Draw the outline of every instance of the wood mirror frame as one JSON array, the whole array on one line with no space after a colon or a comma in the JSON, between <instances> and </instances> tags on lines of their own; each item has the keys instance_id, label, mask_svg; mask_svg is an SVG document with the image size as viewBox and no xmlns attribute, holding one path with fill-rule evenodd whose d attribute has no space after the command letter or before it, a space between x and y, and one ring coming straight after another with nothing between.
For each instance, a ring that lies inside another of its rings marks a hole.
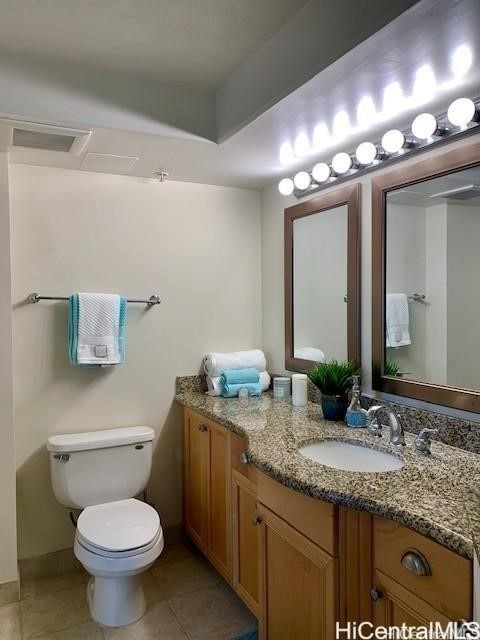
<instances>
[{"instance_id":1,"label":"wood mirror frame","mask_svg":"<svg viewBox=\"0 0 480 640\"><path fill-rule=\"evenodd\" d=\"M480 143L467 145L420 162L391 171L372 180L372 386L374 390L474 412L480 413L480 391L472 390L413 380L397 378L385 375L385 308L386 264L386 196L389 191L408 186L447 174L480 165Z\"/></svg>"},{"instance_id":2,"label":"wood mirror frame","mask_svg":"<svg viewBox=\"0 0 480 640\"><path fill-rule=\"evenodd\" d=\"M348 359L360 364L360 206L360 199L361 187L359 182L339 189L325 192L309 200L290 207L284 210L284 275L285 297L285 366L287 370L304 372L312 367L315 362L294 357L294 321L293 288L294 284L293 271L293 224L295 220L318 213L327 211L343 205L347 205L347 349Z\"/></svg>"}]
</instances>

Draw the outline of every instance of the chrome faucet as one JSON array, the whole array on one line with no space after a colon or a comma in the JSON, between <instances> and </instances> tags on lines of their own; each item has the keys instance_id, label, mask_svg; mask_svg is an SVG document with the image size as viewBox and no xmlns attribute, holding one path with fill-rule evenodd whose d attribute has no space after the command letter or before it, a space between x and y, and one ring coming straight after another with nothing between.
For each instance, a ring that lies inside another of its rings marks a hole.
<instances>
[{"instance_id":1,"label":"chrome faucet","mask_svg":"<svg viewBox=\"0 0 480 640\"><path fill-rule=\"evenodd\" d=\"M438 429L423 428L417 436L414 441L415 447L415 452L419 455L427 456L431 454L431 437L438 434Z\"/></svg>"},{"instance_id":2,"label":"chrome faucet","mask_svg":"<svg viewBox=\"0 0 480 640\"><path fill-rule=\"evenodd\" d=\"M399 420L399 416L395 415L392 411L385 406L381 405L374 405L367 411L367 428L371 437L382 437L382 425L378 418L378 413L383 413L387 416L390 426L390 437L389 441L391 445L398 446L406 446L403 428Z\"/></svg>"}]
</instances>

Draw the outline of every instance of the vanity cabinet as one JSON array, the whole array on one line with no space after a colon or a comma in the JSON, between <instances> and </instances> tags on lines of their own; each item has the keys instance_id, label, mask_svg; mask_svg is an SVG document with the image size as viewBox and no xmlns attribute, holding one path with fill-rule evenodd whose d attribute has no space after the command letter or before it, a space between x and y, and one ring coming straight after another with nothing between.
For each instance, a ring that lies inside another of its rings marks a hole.
<instances>
[{"instance_id":1,"label":"vanity cabinet","mask_svg":"<svg viewBox=\"0 0 480 640\"><path fill-rule=\"evenodd\" d=\"M376 625L425 625L433 620L444 624L451 620L472 619L472 562L437 543L393 521L310 497L286 487L258 470L246 457L246 439L189 409L184 409L183 445L184 522L186 532L239 595L259 620L260 640L330 640L335 637L335 623L371 621Z\"/></svg>"},{"instance_id":2,"label":"vanity cabinet","mask_svg":"<svg viewBox=\"0 0 480 640\"><path fill-rule=\"evenodd\" d=\"M258 473L258 495L257 518L261 534L260 547L260 611L259 622L261 640L290 640L297 637L306 640L328 640L335 637L335 622L337 618L338 588L338 561L334 554L336 550L335 534L336 520L336 507L292 491L263 474Z\"/></svg>"},{"instance_id":3,"label":"vanity cabinet","mask_svg":"<svg viewBox=\"0 0 480 640\"><path fill-rule=\"evenodd\" d=\"M374 517L374 557L375 563L374 586L372 591L374 623L384 625L406 623L410 625L425 624L429 621L437 621L446 624L449 620L472 619L472 563L464 558L433 541L401 525L390 520Z\"/></svg>"},{"instance_id":4,"label":"vanity cabinet","mask_svg":"<svg viewBox=\"0 0 480 640\"><path fill-rule=\"evenodd\" d=\"M192 411L185 411L183 433L183 491L184 525L187 533L225 579L231 583L232 565L231 542L231 480L230 431Z\"/></svg>"}]
</instances>

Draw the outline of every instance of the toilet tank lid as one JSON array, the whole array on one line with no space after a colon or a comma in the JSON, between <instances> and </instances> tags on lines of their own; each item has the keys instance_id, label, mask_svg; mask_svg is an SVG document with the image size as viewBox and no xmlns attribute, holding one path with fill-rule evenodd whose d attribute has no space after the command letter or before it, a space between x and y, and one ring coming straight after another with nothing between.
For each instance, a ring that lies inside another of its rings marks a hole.
<instances>
[{"instance_id":1,"label":"toilet tank lid","mask_svg":"<svg viewBox=\"0 0 480 640\"><path fill-rule=\"evenodd\" d=\"M96 431L52 436L47 440L47 450L54 452L71 452L98 449L132 444L154 440L154 432L151 428L144 426L134 426Z\"/></svg>"}]
</instances>

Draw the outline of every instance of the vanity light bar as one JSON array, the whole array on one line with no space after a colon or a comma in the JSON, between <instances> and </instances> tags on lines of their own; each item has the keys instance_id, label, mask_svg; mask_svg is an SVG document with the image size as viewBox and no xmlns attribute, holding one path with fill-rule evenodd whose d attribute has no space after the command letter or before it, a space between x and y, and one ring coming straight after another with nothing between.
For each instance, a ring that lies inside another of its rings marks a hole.
<instances>
[{"instance_id":1,"label":"vanity light bar","mask_svg":"<svg viewBox=\"0 0 480 640\"><path fill-rule=\"evenodd\" d=\"M410 129L406 131L391 129L384 134L380 142L375 144L368 141L360 143L354 153L338 152L332 159L331 163L317 162L310 172L304 170L297 172L293 178L283 178L278 185L279 192L286 196L293 194L298 198L323 189L335 182L344 181L354 176L361 175L387 163L392 163L412 154L426 149L452 138L471 134L480 126L480 106L477 101L466 98L458 98L451 103L446 113L436 117L432 114L427 112L417 115L413 121Z\"/></svg>"}]
</instances>

